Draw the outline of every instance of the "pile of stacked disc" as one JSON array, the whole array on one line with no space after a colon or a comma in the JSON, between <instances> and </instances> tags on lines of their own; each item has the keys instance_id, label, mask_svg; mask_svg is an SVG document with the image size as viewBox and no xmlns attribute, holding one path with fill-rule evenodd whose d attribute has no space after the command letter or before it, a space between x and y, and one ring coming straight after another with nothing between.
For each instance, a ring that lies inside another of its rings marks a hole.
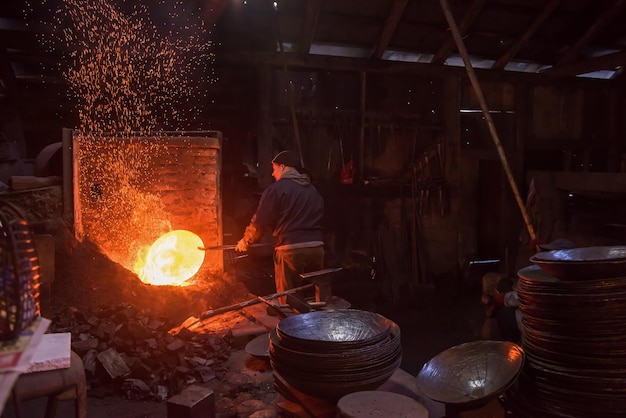
<instances>
[{"instance_id":1,"label":"pile of stacked disc","mask_svg":"<svg viewBox=\"0 0 626 418\"><path fill-rule=\"evenodd\" d=\"M345 310L317 311L288 317L280 321L277 326L270 334L269 356L274 372L296 389L311 396L331 400L336 400L352 392L375 389L387 380L400 365L401 359L400 328L394 322L381 315L366 311L346 309Z\"/></svg>"},{"instance_id":2,"label":"pile of stacked disc","mask_svg":"<svg viewBox=\"0 0 626 418\"><path fill-rule=\"evenodd\" d=\"M523 324L522 345L526 354L526 363L517 383L507 396L511 404L522 416L567 417L575 416L615 418L626 416L626 334L623 327L626 320L626 247L589 247L540 253L530 259L537 264L519 270L517 288Z\"/></svg>"}]
</instances>

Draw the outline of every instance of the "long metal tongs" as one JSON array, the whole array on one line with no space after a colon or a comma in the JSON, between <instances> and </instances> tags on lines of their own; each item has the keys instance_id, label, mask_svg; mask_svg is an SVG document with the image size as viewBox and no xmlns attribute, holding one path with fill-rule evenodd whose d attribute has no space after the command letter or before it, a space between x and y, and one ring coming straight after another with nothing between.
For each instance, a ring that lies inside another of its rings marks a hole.
<instances>
[{"instance_id":1,"label":"long metal tongs","mask_svg":"<svg viewBox=\"0 0 626 418\"><path fill-rule=\"evenodd\" d=\"M236 248L236 244L231 244L227 245L214 246L204 247L198 247L198 249L203 251L222 250L232 250ZM253 244L249 245L249 248L268 247L272 245L273 244L267 243L255 243L257 244Z\"/></svg>"},{"instance_id":2,"label":"long metal tongs","mask_svg":"<svg viewBox=\"0 0 626 418\"><path fill-rule=\"evenodd\" d=\"M187 324L181 328L189 328L209 318L228 312L236 310L262 302L265 303L271 299L275 299L281 296L285 296L289 294L308 289L313 288L315 284L312 283L284 291L261 297L258 296L253 299L219 308L206 311L200 315L200 317L191 323Z\"/></svg>"}]
</instances>

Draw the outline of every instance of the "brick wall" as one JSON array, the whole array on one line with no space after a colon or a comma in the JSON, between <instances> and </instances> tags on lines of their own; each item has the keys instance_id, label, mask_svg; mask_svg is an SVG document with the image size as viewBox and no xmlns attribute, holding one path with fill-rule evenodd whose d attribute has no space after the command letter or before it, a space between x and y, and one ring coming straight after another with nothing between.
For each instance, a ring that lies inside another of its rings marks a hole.
<instances>
[{"instance_id":1,"label":"brick wall","mask_svg":"<svg viewBox=\"0 0 626 418\"><path fill-rule=\"evenodd\" d=\"M221 162L221 133L216 131L161 134L157 136L91 136L73 135L74 184L74 218L76 235L79 239L92 241L113 260L131 269L138 251L148 246L166 231L181 229L188 230L200 236L205 246L222 245L221 198L220 182ZM222 272L223 267L222 253L208 251L201 271Z\"/></svg>"}]
</instances>

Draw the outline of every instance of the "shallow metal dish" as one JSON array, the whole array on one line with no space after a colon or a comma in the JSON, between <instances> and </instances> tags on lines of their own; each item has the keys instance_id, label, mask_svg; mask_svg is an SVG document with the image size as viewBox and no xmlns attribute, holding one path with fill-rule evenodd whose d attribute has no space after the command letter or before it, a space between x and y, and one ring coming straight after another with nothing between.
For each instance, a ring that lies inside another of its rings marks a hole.
<instances>
[{"instance_id":1,"label":"shallow metal dish","mask_svg":"<svg viewBox=\"0 0 626 418\"><path fill-rule=\"evenodd\" d=\"M592 247L586 247L540 252L531 257L539 261L556 262L600 262L621 260L626 263L626 246L596 246Z\"/></svg>"},{"instance_id":2,"label":"shallow metal dish","mask_svg":"<svg viewBox=\"0 0 626 418\"><path fill-rule=\"evenodd\" d=\"M597 247L588 247L558 250L546 252L539 252L531 257L529 260L554 277L564 280L587 280L612 278L626 276L626 246L599 246Z\"/></svg>"},{"instance_id":3,"label":"shallow metal dish","mask_svg":"<svg viewBox=\"0 0 626 418\"><path fill-rule=\"evenodd\" d=\"M269 333L265 333L256 337L246 344L245 349L246 353L256 357L264 358L268 358L269 354L270 340Z\"/></svg>"},{"instance_id":4,"label":"shallow metal dish","mask_svg":"<svg viewBox=\"0 0 626 418\"><path fill-rule=\"evenodd\" d=\"M513 383L522 369L525 357L523 349L514 343L503 341L480 340L459 345L446 350L438 354L423 366L417 377L417 383L423 393L433 400L448 404L476 404L487 401L505 391L507 387Z\"/></svg>"}]
</instances>

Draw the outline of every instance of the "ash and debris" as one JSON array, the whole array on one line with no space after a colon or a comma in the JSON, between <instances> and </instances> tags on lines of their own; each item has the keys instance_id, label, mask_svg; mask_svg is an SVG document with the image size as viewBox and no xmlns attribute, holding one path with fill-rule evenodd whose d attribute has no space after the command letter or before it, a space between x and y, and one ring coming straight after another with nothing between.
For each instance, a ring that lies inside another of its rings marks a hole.
<instances>
[{"instance_id":1,"label":"ash and debris","mask_svg":"<svg viewBox=\"0 0 626 418\"><path fill-rule=\"evenodd\" d=\"M163 400L180 392L190 383L205 383L215 378L224 378L228 369L223 365L229 358L231 350L227 335L182 333L176 336L168 334L172 322L166 318L153 316L127 305L120 305L110 308L104 308L88 312L75 310L62 317L54 317L55 332L72 332L72 349L81 356L87 375L91 397L117 393L131 399L146 399Z\"/></svg>"}]
</instances>

